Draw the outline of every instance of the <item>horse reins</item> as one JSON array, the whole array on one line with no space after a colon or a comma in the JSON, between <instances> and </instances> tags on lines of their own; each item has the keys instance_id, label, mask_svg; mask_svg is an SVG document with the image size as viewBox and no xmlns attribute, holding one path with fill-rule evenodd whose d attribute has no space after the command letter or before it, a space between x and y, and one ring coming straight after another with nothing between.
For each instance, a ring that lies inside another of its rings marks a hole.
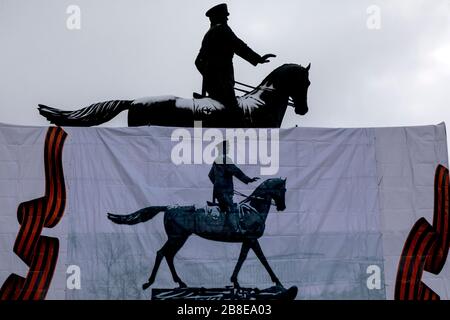
<instances>
[{"instance_id":1,"label":"horse reins","mask_svg":"<svg viewBox=\"0 0 450 320\"><path fill-rule=\"evenodd\" d=\"M264 198L256 196L250 195L246 195L242 193L235 190L234 189L233 193L240 196L247 198L243 200L238 203L243 203L247 201L250 197L251 198L259 200L265 200ZM276 204L272 198L270 202L270 203L272 206L276 206Z\"/></svg>"},{"instance_id":2,"label":"horse reins","mask_svg":"<svg viewBox=\"0 0 450 320\"><path fill-rule=\"evenodd\" d=\"M262 86L256 87L254 87L250 85L237 81L235 81L235 83L253 90L258 89L269 92L273 92L274 90L274 89L266 87L260 87ZM240 92L248 94L251 92L240 88L235 87L234 89ZM294 106L294 102L293 101L289 96L288 101L288 105L290 106Z\"/></svg>"}]
</instances>

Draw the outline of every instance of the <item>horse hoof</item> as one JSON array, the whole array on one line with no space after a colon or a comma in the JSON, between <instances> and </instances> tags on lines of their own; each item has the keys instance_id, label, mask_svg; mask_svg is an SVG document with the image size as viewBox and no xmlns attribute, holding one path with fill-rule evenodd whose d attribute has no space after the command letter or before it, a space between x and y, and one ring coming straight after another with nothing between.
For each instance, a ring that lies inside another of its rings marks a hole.
<instances>
[{"instance_id":1,"label":"horse hoof","mask_svg":"<svg viewBox=\"0 0 450 320\"><path fill-rule=\"evenodd\" d=\"M179 284L179 288L187 288L187 286L184 282L180 282Z\"/></svg>"},{"instance_id":2,"label":"horse hoof","mask_svg":"<svg viewBox=\"0 0 450 320\"><path fill-rule=\"evenodd\" d=\"M151 283L147 282L148 283L144 283L142 286L143 291L144 290L148 289L151 285Z\"/></svg>"}]
</instances>

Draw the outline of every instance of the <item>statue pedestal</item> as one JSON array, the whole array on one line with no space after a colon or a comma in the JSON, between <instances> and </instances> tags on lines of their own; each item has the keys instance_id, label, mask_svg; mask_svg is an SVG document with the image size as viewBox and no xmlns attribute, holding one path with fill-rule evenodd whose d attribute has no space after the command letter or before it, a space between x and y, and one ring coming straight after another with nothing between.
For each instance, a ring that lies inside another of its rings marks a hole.
<instances>
[{"instance_id":1,"label":"statue pedestal","mask_svg":"<svg viewBox=\"0 0 450 320\"><path fill-rule=\"evenodd\" d=\"M275 286L261 290L257 288L243 288L245 287L237 288L229 286L222 288L190 288L160 289L158 288L152 289L152 300L294 300L297 295L298 289L295 285L287 289L285 288Z\"/></svg>"}]
</instances>

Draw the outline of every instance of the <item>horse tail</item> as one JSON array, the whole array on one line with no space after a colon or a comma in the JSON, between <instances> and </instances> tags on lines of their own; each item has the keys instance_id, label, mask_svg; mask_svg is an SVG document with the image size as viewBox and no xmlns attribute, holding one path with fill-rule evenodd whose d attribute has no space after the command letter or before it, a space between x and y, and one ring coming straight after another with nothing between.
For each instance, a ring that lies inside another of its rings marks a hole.
<instances>
[{"instance_id":1,"label":"horse tail","mask_svg":"<svg viewBox=\"0 0 450 320\"><path fill-rule=\"evenodd\" d=\"M112 119L121 112L130 108L133 101L131 100L112 100L93 104L87 107L73 111L66 111L50 107L40 104L38 108L40 114L52 123L58 126L77 126L83 127L99 125Z\"/></svg>"},{"instance_id":2,"label":"horse tail","mask_svg":"<svg viewBox=\"0 0 450 320\"><path fill-rule=\"evenodd\" d=\"M158 213L167 209L167 206L151 206L139 210L133 213L126 215L118 215L110 213L107 214L108 219L117 224L122 224L133 225L145 222L151 219L158 214Z\"/></svg>"}]
</instances>

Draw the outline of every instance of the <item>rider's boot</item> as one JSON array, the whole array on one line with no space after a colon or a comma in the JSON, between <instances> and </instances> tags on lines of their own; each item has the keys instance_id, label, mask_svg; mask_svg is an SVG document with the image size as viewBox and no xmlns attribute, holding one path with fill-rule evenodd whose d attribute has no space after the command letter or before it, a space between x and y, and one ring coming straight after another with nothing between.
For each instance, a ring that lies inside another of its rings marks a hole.
<instances>
[{"instance_id":1,"label":"rider's boot","mask_svg":"<svg viewBox=\"0 0 450 320\"><path fill-rule=\"evenodd\" d=\"M225 223L227 227L227 235L231 237L237 234L239 234L241 233L241 229L239 224L234 213L234 205L233 208L231 208L226 212Z\"/></svg>"}]
</instances>

